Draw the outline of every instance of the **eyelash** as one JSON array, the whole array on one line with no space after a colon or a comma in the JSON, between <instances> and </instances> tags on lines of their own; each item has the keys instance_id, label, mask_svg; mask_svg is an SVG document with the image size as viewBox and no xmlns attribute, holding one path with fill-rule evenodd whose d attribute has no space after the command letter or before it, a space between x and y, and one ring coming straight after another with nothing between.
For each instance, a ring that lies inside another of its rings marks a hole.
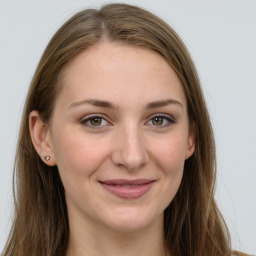
<instances>
[{"instance_id":1,"label":"eyelash","mask_svg":"<svg viewBox=\"0 0 256 256\"><path fill-rule=\"evenodd\" d=\"M81 123L85 126L91 129L100 129L104 126L106 126L106 124L104 125L101 124L97 126L98 125L87 124L90 122L94 119L98 118L99 119L102 121L103 120L107 123L109 123L104 116L98 114L95 114L87 116L83 119L82 119ZM172 117L170 115L162 114L155 114L153 115L152 115L147 123L155 118L162 118L164 123L164 121L167 122L166 124L162 125L153 125L152 123L152 126L154 126L158 129L164 128L176 123L176 120Z\"/></svg>"}]
</instances>

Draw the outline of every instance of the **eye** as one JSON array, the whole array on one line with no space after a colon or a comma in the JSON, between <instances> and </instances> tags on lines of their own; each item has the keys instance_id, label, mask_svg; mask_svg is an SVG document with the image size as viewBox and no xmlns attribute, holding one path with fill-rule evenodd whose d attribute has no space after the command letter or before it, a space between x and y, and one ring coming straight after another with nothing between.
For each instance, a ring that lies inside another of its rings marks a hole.
<instances>
[{"instance_id":1,"label":"eye","mask_svg":"<svg viewBox=\"0 0 256 256\"><path fill-rule=\"evenodd\" d=\"M149 125L158 126L158 128L166 127L170 125L175 123L175 119L172 117L168 115L167 115L160 114L156 115L152 117L151 118L148 122Z\"/></svg>"},{"instance_id":2,"label":"eye","mask_svg":"<svg viewBox=\"0 0 256 256\"><path fill-rule=\"evenodd\" d=\"M97 115L90 115L92 116L87 116L80 122L84 125L90 128L95 129L103 127L109 125L109 124L104 117Z\"/></svg>"}]
</instances>

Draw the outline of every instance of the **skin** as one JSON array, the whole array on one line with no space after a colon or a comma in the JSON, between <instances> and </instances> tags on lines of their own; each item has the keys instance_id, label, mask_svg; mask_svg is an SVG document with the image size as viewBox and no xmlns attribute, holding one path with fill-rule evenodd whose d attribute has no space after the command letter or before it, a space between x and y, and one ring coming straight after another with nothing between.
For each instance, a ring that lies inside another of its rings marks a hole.
<instances>
[{"instance_id":1,"label":"skin","mask_svg":"<svg viewBox=\"0 0 256 256\"><path fill-rule=\"evenodd\" d=\"M67 255L84 255L88 256L103 255L164 255L163 218L164 209L170 204L180 185L183 173L184 161L193 154L195 146L195 135L193 127L189 122L187 111L186 100L181 83L173 70L163 57L148 49L105 42L96 45L75 57L66 68L62 77L62 87L56 103L50 124L44 124L40 119L39 112L33 111L30 115L30 128L32 140L36 150L46 164L51 165L57 165L65 190L70 230L70 241ZM101 185L98 181L111 179L151 179L156 181L146 194L136 199L124 199L112 194ZM89 99L107 101L115 107L98 106L83 102ZM147 108L148 104L160 101L169 101L163 106L153 106ZM51 157L49 161L44 160L45 154ZM92 115L96 115L100 119L93 119ZM154 115L160 115L158 120Z\"/></svg>"}]
</instances>

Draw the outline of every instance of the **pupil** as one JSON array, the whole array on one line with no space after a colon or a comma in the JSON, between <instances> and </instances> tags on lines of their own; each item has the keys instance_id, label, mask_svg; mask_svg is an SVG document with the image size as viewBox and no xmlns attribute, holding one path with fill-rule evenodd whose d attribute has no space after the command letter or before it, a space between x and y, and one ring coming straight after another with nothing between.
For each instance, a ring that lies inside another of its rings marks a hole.
<instances>
[{"instance_id":1,"label":"pupil","mask_svg":"<svg viewBox=\"0 0 256 256\"><path fill-rule=\"evenodd\" d=\"M101 123L101 118L94 118L91 120L91 124L97 126L99 126Z\"/></svg>"},{"instance_id":2,"label":"pupil","mask_svg":"<svg viewBox=\"0 0 256 256\"><path fill-rule=\"evenodd\" d=\"M153 123L157 125L161 125L163 123L163 119L160 117L156 117L153 119Z\"/></svg>"}]
</instances>

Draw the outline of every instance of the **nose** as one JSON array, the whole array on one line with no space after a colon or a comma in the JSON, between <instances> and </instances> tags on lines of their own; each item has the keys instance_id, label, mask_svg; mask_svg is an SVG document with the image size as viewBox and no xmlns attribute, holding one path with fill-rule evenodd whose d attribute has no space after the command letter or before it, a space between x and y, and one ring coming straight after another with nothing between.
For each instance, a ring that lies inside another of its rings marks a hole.
<instances>
[{"instance_id":1,"label":"nose","mask_svg":"<svg viewBox=\"0 0 256 256\"><path fill-rule=\"evenodd\" d=\"M149 161L149 157L144 143L142 134L137 127L126 127L123 129L120 128L116 135L114 139L114 147L112 153L112 161L116 166L123 167L130 171L134 171L139 169Z\"/></svg>"}]
</instances>

